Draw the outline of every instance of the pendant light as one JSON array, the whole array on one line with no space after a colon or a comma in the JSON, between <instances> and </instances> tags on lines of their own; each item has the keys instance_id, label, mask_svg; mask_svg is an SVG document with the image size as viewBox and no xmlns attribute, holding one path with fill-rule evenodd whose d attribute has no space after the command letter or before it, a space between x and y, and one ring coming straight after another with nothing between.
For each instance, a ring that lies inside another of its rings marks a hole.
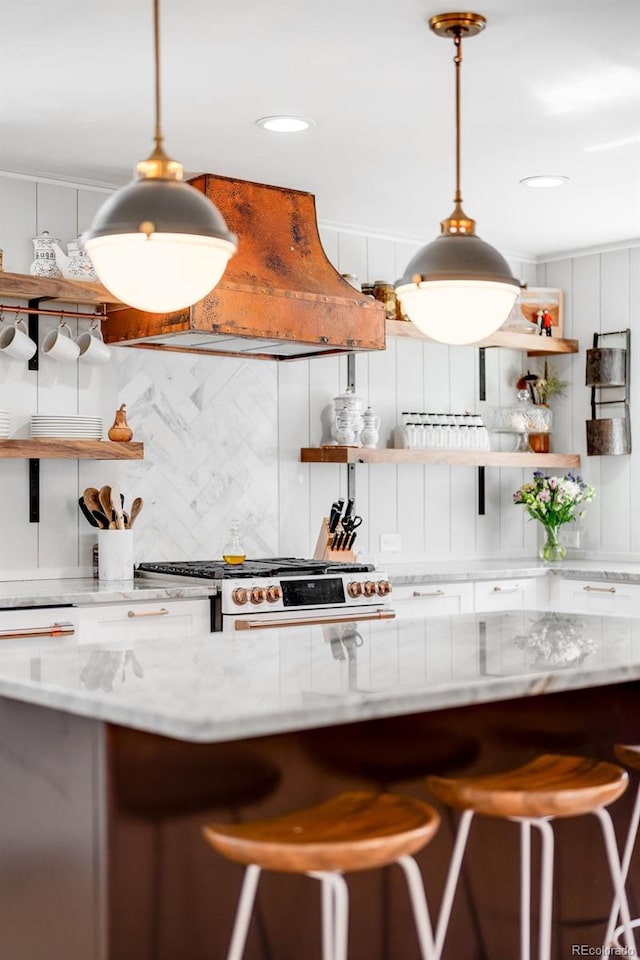
<instances>
[{"instance_id":1,"label":"pendant light","mask_svg":"<svg viewBox=\"0 0 640 960\"><path fill-rule=\"evenodd\" d=\"M451 13L433 16L429 22L431 30L439 36L453 39L455 47L456 165L456 188L453 213L441 223L441 235L418 252L409 263L403 276L395 285L405 313L422 332L432 339L451 344L473 343L482 340L499 328L509 315L521 285L512 275L509 266L501 254L475 234L475 222L463 212L460 182L460 68L462 60L462 38L475 36L485 28L486 21L483 16L473 13Z\"/></svg>"},{"instance_id":2,"label":"pendant light","mask_svg":"<svg viewBox=\"0 0 640 960\"><path fill-rule=\"evenodd\" d=\"M112 195L99 210L83 240L100 280L111 293L123 302L143 311L164 313L191 305L204 297L219 281L231 256L237 251L237 238L229 232L220 211L200 192L183 181L184 166L167 156L163 150L160 114L159 0L153 0L155 80L155 148L149 157L136 165L137 179Z\"/></svg>"}]
</instances>

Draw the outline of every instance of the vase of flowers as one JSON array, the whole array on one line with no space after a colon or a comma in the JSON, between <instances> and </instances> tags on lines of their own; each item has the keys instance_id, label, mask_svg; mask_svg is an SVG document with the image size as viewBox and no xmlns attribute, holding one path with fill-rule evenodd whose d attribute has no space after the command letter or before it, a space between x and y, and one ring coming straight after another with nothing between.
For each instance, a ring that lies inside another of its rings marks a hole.
<instances>
[{"instance_id":1,"label":"vase of flowers","mask_svg":"<svg viewBox=\"0 0 640 960\"><path fill-rule=\"evenodd\" d=\"M545 540L539 552L540 558L546 562L555 562L564 558L566 550L559 542L559 528L566 523L573 522L584 515L584 511L577 512L578 505L591 501L595 495L594 489L579 476L568 473L563 477L553 477L536 470L533 475L533 481L525 484L513 494L513 502L524 506L530 518L538 520L544 528Z\"/></svg>"}]
</instances>

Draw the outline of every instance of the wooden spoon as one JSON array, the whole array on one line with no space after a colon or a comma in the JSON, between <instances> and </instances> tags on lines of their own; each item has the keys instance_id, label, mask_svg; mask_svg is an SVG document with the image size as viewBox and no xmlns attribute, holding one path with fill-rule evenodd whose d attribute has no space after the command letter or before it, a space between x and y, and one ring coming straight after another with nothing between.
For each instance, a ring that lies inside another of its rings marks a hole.
<instances>
[{"instance_id":1,"label":"wooden spoon","mask_svg":"<svg viewBox=\"0 0 640 960\"><path fill-rule=\"evenodd\" d=\"M128 527L132 528L136 519L140 512L144 504L144 500L140 497L136 497L132 503L131 508L129 522Z\"/></svg>"},{"instance_id":2,"label":"wooden spoon","mask_svg":"<svg viewBox=\"0 0 640 960\"><path fill-rule=\"evenodd\" d=\"M110 521L112 518L112 513L111 486L105 485L99 490L100 509L108 518Z\"/></svg>"},{"instance_id":3,"label":"wooden spoon","mask_svg":"<svg viewBox=\"0 0 640 960\"><path fill-rule=\"evenodd\" d=\"M83 496L84 503L91 512L96 510L102 512L103 509L99 497L99 491L95 487L90 487L85 489Z\"/></svg>"}]
</instances>

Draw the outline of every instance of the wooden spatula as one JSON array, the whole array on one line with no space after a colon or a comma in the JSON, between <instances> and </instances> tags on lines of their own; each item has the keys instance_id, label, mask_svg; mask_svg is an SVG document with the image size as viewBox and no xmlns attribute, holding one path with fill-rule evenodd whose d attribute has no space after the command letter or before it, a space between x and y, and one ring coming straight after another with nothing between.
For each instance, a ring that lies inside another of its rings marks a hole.
<instances>
[{"instance_id":1,"label":"wooden spatula","mask_svg":"<svg viewBox=\"0 0 640 960\"><path fill-rule=\"evenodd\" d=\"M133 502L131 506L130 516L129 521L129 528L132 528L136 519L140 512L144 504L144 500L140 497L136 497Z\"/></svg>"}]
</instances>

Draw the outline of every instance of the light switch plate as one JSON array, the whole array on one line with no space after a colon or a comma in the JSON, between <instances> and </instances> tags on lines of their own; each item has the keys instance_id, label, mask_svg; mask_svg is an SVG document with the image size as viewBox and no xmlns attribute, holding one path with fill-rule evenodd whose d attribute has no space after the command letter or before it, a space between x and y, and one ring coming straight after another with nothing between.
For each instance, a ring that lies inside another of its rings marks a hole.
<instances>
[{"instance_id":1,"label":"light switch plate","mask_svg":"<svg viewBox=\"0 0 640 960\"><path fill-rule=\"evenodd\" d=\"M380 552L400 552L402 548L401 543L401 534L380 534Z\"/></svg>"}]
</instances>

